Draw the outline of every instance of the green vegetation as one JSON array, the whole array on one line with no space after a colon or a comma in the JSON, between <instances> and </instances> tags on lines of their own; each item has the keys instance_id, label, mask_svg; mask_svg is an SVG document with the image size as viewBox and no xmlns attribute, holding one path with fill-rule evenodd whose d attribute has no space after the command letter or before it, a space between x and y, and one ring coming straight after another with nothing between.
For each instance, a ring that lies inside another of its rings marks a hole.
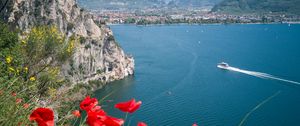
<instances>
[{"instance_id":1,"label":"green vegetation","mask_svg":"<svg viewBox=\"0 0 300 126\"><path fill-rule=\"evenodd\" d=\"M189 19L185 18L179 19L174 19L168 18L165 20L158 20L154 21L144 20L146 19L141 20L136 23L138 25L142 25L159 24L182 24L180 23L191 24L224 24L241 23L259 23L263 21L260 19L244 20L228 18L226 19ZM268 18L265 23L271 22Z\"/></svg>"},{"instance_id":2,"label":"green vegetation","mask_svg":"<svg viewBox=\"0 0 300 126\"><path fill-rule=\"evenodd\" d=\"M74 24L72 23L68 23L67 26L67 30L70 31L74 29Z\"/></svg>"},{"instance_id":3,"label":"green vegetation","mask_svg":"<svg viewBox=\"0 0 300 126\"><path fill-rule=\"evenodd\" d=\"M4 25L4 24L0 22L0 48L3 49L8 49L16 45L16 44L18 40L18 36L16 32L11 32L8 26L9 25Z\"/></svg>"},{"instance_id":4,"label":"green vegetation","mask_svg":"<svg viewBox=\"0 0 300 126\"><path fill-rule=\"evenodd\" d=\"M72 56L76 41L76 37L72 36L67 39L65 35L58 31L58 29L54 26L49 27L47 26L41 26L32 28L30 32L26 33L11 30L6 24L0 22L0 93L0 97L3 101L0 104L0 125L26 125L30 124L28 116L33 108L44 102L49 102L54 103L57 99L58 94L57 89L63 85L69 84L66 80L60 76L60 66ZM61 115L68 115L65 113Z\"/></svg>"},{"instance_id":5,"label":"green vegetation","mask_svg":"<svg viewBox=\"0 0 300 126\"><path fill-rule=\"evenodd\" d=\"M135 22L137 21L133 18L127 18L124 23L129 24L137 23Z\"/></svg>"},{"instance_id":6,"label":"green vegetation","mask_svg":"<svg viewBox=\"0 0 300 126\"><path fill-rule=\"evenodd\" d=\"M86 41L85 37L80 36L79 38L80 44L84 44Z\"/></svg>"},{"instance_id":7,"label":"green vegetation","mask_svg":"<svg viewBox=\"0 0 300 126\"><path fill-rule=\"evenodd\" d=\"M113 35L109 35L107 38L108 41L115 41L115 39Z\"/></svg>"},{"instance_id":8,"label":"green vegetation","mask_svg":"<svg viewBox=\"0 0 300 126\"><path fill-rule=\"evenodd\" d=\"M103 69L99 69L95 72L98 74L101 74L105 71Z\"/></svg>"},{"instance_id":9,"label":"green vegetation","mask_svg":"<svg viewBox=\"0 0 300 126\"><path fill-rule=\"evenodd\" d=\"M90 49L91 47L91 45L90 44L86 44L84 48L86 49Z\"/></svg>"},{"instance_id":10,"label":"green vegetation","mask_svg":"<svg viewBox=\"0 0 300 126\"><path fill-rule=\"evenodd\" d=\"M135 23L138 25L144 25L151 24L151 22L145 19L140 19L142 20L139 20Z\"/></svg>"}]
</instances>

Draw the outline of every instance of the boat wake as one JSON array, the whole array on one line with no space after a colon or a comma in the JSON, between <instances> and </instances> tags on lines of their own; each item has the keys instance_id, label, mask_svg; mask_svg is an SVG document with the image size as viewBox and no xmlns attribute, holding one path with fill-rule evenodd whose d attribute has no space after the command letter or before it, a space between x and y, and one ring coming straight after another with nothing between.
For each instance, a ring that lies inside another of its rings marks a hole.
<instances>
[{"instance_id":1,"label":"boat wake","mask_svg":"<svg viewBox=\"0 0 300 126\"><path fill-rule=\"evenodd\" d=\"M281 81L290 83L300 85L300 82L298 82L290 80L280 78L266 73L251 71L241 69L229 66L225 68L222 68L228 70L242 73L253 76L265 79L271 79Z\"/></svg>"}]
</instances>

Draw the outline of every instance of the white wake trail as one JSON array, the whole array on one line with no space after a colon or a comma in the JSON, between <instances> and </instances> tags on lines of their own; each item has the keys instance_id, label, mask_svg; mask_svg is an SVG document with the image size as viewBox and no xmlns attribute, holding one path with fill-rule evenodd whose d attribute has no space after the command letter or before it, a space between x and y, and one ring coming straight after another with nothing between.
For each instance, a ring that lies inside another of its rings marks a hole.
<instances>
[{"instance_id":1,"label":"white wake trail","mask_svg":"<svg viewBox=\"0 0 300 126\"><path fill-rule=\"evenodd\" d=\"M277 80L281 81L295 84L300 85L300 82L298 82L290 80L280 78L266 73L252 71L244 70L238 68L232 67L228 66L230 67L224 68L231 71L233 71L243 73L249 75L254 76L265 79L270 79Z\"/></svg>"}]
</instances>

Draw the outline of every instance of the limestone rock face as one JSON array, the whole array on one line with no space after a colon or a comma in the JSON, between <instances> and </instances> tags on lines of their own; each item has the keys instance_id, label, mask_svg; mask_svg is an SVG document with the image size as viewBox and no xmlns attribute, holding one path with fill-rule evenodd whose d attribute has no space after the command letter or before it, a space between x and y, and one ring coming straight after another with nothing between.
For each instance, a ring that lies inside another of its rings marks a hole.
<instances>
[{"instance_id":1,"label":"limestone rock face","mask_svg":"<svg viewBox=\"0 0 300 126\"><path fill-rule=\"evenodd\" d=\"M56 25L62 33L66 33L67 36L75 35L80 37L80 43L76 47L75 52L72 58L62 66L61 74L74 83L79 83L81 82L86 83L91 80L99 80L103 82L107 82L123 78L134 73L134 59L130 56L126 55L122 49L114 39L112 32L106 25L96 25L93 19L93 16L78 7L75 0L9 0L4 10L0 13L0 17L5 21L14 25L21 30L28 30L34 26L41 25Z\"/></svg>"}]
</instances>

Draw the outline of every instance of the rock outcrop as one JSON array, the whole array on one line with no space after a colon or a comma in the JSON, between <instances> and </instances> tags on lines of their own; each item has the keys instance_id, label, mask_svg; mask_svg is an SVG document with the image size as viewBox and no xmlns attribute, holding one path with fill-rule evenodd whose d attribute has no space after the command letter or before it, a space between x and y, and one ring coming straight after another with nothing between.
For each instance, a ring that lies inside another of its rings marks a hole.
<instances>
[{"instance_id":1,"label":"rock outcrop","mask_svg":"<svg viewBox=\"0 0 300 126\"><path fill-rule=\"evenodd\" d=\"M102 24L97 25L93 20L93 16L78 7L75 0L8 0L4 9L1 13L0 16L5 21L13 25L22 30L28 30L33 27L39 25L56 25L62 33L66 33L67 36L75 35L80 37L80 43L76 45L75 53L71 59L62 66L61 74L74 83L86 83L91 80L99 80L103 82L107 82L120 79L133 74L134 70L134 59L130 56L126 55L114 38L111 30L106 25Z\"/></svg>"}]
</instances>

